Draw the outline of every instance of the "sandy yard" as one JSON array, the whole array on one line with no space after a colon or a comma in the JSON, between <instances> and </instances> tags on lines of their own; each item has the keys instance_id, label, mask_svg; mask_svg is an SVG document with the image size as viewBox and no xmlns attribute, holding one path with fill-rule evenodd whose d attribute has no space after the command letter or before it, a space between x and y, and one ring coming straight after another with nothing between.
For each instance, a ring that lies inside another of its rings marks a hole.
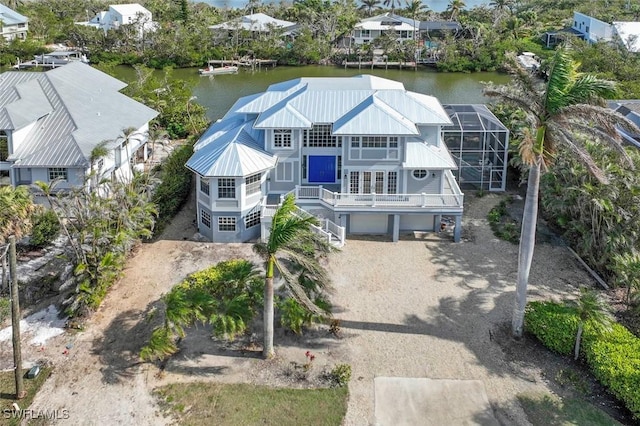
<instances>
[{"instance_id":1,"label":"sandy yard","mask_svg":"<svg viewBox=\"0 0 640 426\"><path fill-rule=\"evenodd\" d=\"M82 332L68 332L49 341L43 349L25 344L24 361L48 360L56 368L37 396L32 407L39 410L68 409L70 419L60 424L90 424L157 425L171 423L173 419L164 417L152 393L153 388L176 381L206 380L292 385L286 372L292 362L303 363L307 349L317 355L313 368L317 371L347 362L353 370L345 425L372 425L374 412L373 379L378 376L472 379L483 381L496 416L503 424L527 425L526 418L514 395L522 391L551 389L537 363L514 360L504 349L505 325L510 319L516 273L517 246L495 239L486 221L487 211L501 199L497 194L478 198L468 195L464 223L463 242L455 245L447 235L406 236L396 244L377 238L350 238L341 253L333 254L329 264L335 287L331 298L341 325L340 339L330 334L324 326L299 337L276 332L276 360L266 362L259 359L260 334L246 338L255 344L242 347L213 341L201 326L181 342L181 351L167 365L162 375L156 365L138 363L137 353L162 315L160 296L190 273L227 258L247 258L256 260L249 244L223 245L190 241L195 231L193 205L187 206L159 241L142 245L128 263L122 280L111 290L104 303ZM541 242L536 250L531 278L530 297L563 297L574 294L577 286L592 283L564 247ZM4 344L0 348L7 357L11 348Z\"/></svg>"}]
</instances>

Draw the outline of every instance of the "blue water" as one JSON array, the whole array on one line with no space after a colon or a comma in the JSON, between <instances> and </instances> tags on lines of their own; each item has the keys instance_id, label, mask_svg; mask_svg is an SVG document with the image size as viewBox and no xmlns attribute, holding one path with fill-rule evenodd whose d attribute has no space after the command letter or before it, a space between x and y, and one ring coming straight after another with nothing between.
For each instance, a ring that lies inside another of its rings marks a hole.
<instances>
[{"instance_id":1,"label":"blue water","mask_svg":"<svg viewBox=\"0 0 640 426\"><path fill-rule=\"evenodd\" d=\"M202 0L202 2L218 8L243 8L248 4L248 0ZM421 0L431 11L438 12L442 12L446 10L451 0ZM466 9L470 9L477 6L488 5L491 0L465 0ZM275 0L262 0L262 3L266 4L271 3L282 4L280 3L288 4L292 1ZM396 9L401 9L404 7L404 3L400 2L401 5Z\"/></svg>"}]
</instances>

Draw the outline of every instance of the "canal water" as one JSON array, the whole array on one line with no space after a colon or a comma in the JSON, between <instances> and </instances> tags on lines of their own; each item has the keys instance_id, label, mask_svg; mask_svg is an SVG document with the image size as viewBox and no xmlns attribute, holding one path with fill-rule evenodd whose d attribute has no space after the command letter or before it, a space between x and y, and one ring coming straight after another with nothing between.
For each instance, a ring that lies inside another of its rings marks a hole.
<instances>
[{"instance_id":1,"label":"canal water","mask_svg":"<svg viewBox=\"0 0 640 426\"><path fill-rule=\"evenodd\" d=\"M335 66L313 66L291 67L278 66L274 68L266 68L253 72L242 68L238 74L207 76L199 76L197 69L177 69L173 71L174 78L186 80L194 84L193 94L197 99L193 100L207 108L207 115L212 121L221 118L239 97L266 91L267 87L271 84L301 77L346 77L362 74L369 74L402 82L407 90L435 96L444 104L463 104L486 103L490 101L482 95L482 82L491 81L497 84L507 83L510 78L506 74L494 73L439 73L429 68L420 68L416 70L350 69ZM119 67L116 77L126 82L131 82L135 77L135 71L129 67Z\"/></svg>"}]
</instances>

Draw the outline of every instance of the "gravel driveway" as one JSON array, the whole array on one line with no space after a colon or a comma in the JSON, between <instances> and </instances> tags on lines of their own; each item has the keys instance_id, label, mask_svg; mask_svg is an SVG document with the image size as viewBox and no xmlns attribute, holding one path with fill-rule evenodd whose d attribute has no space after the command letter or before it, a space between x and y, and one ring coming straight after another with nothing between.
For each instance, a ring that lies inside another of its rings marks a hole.
<instances>
[{"instance_id":1,"label":"gravel driveway","mask_svg":"<svg viewBox=\"0 0 640 426\"><path fill-rule=\"evenodd\" d=\"M303 362L305 349L311 349L318 355L315 363L318 369L345 362L351 364L353 371L346 425L365 425L374 423L374 378L380 376L479 380L483 382L496 417L504 424L528 424L515 396L519 392L547 388L537 366L508 363L498 342L510 317L516 273L517 246L495 239L487 225L486 214L501 198L495 194L481 198L468 198L464 222L463 242L455 244L445 235L406 236L397 243L371 238L349 239L342 252L333 255L329 265L336 289L332 296L336 317L341 320L341 339L332 338L325 330L311 332L300 338L280 333L276 335L277 360L268 363L240 352L232 353L211 341L202 327L183 340L181 353L170 362L164 375L159 377L155 366L138 366L136 355L152 329L148 319L161 296L189 273L226 258L252 257L250 245L221 245L182 241L193 236L192 208L185 209L162 240L142 246L128 264L124 277L113 289L84 332L64 336L50 343L44 353L26 351L25 359L48 359L56 365L55 371L35 400L33 409L68 409L71 416L67 424L162 424L168 420L158 415L159 407L150 393L155 387L176 381L208 380L289 385L280 372L293 361ZM574 286L591 282L563 247L540 243L536 250L531 278L530 297L566 296L575 292ZM69 355L61 355L68 341L76 342Z\"/></svg>"}]
</instances>

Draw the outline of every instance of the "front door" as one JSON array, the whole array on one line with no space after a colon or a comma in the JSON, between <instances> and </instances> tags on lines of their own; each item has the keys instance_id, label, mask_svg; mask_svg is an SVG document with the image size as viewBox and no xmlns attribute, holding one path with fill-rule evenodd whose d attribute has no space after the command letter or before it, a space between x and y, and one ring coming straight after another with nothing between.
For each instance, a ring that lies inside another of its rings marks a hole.
<instances>
[{"instance_id":1,"label":"front door","mask_svg":"<svg viewBox=\"0 0 640 426\"><path fill-rule=\"evenodd\" d=\"M308 182L313 183L334 183L336 180L336 156L309 156L309 173Z\"/></svg>"}]
</instances>

